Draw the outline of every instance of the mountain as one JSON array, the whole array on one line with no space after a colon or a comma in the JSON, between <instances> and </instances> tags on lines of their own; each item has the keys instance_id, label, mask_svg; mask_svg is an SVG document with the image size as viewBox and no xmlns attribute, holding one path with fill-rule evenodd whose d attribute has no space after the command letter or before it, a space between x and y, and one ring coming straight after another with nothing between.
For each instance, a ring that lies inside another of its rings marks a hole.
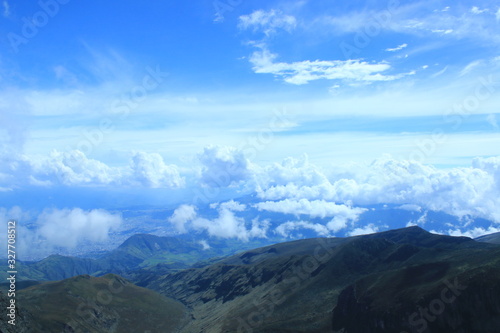
<instances>
[{"instance_id":1,"label":"mountain","mask_svg":"<svg viewBox=\"0 0 500 333\"><path fill-rule=\"evenodd\" d=\"M163 237L146 234L137 234L127 239L116 249L105 253L96 259L72 257L57 255L53 255L36 262L17 262L19 273L19 280L50 281L60 280L84 274L99 276L109 273L119 274L132 278L137 275L143 275L173 272L190 267L195 264L203 262L210 263L216 258L222 257L260 245L270 243L263 241L255 241L244 243L228 240L213 240L210 247L206 248L197 241L174 237ZM7 270L5 264L0 272L0 278L5 279Z\"/></svg>"},{"instance_id":2,"label":"mountain","mask_svg":"<svg viewBox=\"0 0 500 333\"><path fill-rule=\"evenodd\" d=\"M150 279L145 286L184 303L190 310L192 319L182 328L181 332L342 332L346 333L369 332L496 332L500 324L496 318L500 318L500 247L475 241L469 238L434 235L417 226L370 235L345 238L310 239L272 245L229 257L206 267L192 268ZM421 314L420 309L434 312Z\"/></svg>"},{"instance_id":3,"label":"mountain","mask_svg":"<svg viewBox=\"0 0 500 333\"><path fill-rule=\"evenodd\" d=\"M88 275L82 275L61 281L45 283L19 291L17 295L17 302L23 310L30 314L34 322L38 324L39 328L33 328L28 331L32 333L45 332L87 332L98 333L159 332L173 332L185 319L185 308L181 303L160 295L150 290L139 287L116 275L110 274L102 277L92 277Z\"/></svg>"},{"instance_id":4,"label":"mountain","mask_svg":"<svg viewBox=\"0 0 500 333\"><path fill-rule=\"evenodd\" d=\"M313 238L264 246L223 258L208 260L184 269L178 260L185 254L189 263L197 247L188 241L147 235L138 235L129 239L118 248L98 259L101 269L116 260L125 274L134 278L136 285L117 275L109 274L99 277L82 275L60 281L37 284L19 291L17 297L21 327L35 327L30 332L127 332L226 333L232 332L259 333L364 333L497 332L500 325L500 246L470 239L432 234L417 226L367 235L343 238ZM61 268L61 274L75 273L89 265L86 260L77 264L55 256L51 260L69 266ZM48 261L35 267L49 267Z\"/></svg>"},{"instance_id":5,"label":"mountain","mask_svg":"<svg viewBox=\"0 0 500 333\"><path fill-rule=\"evenodd\" d=\"M0 292L0 307L4 312L0 320L0 332L5 333L22 333L41 332L41 326L37 323L32 314L23 309L15 308L15 325L12 325L7 322L12 319L6 315L11 312L8 308L10 305L10 298L4 293Z\"/></svg>"},{"instance_id":6,"label":"mountain","mask_svg":"<svg viewBox=\"0 0 500 333\"><path fill-rule=\"evenodd\" d=\"M490 234L479 237L475 239L476 241L489 243L496 244L500 244L500 232L498 232L496 233Z\"/></svg>"}]
</instances>

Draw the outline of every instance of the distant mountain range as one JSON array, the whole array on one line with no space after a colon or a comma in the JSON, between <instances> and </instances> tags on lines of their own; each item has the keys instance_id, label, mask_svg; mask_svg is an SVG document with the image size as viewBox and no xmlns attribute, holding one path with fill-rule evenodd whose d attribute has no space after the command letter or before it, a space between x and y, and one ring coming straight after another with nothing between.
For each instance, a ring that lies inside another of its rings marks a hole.
<instances>
[{"instance_id":1,"label":"distant mountain range","mask_svg":"<svg viewBox=\"0 0 500 333\"><path fill-rule=\"evenodd\" d=\"M45 282L20 290L18 298L20 320L17 332L52 332L145 332L250 332L254 333L287 332L388 333L415 332L498 332L500 325L500 233L473 240L465 237L455 237L432 234L417 226L368 235L343 238L315 238L270 245L210 261L197 246L175 238L139 235L130 238L117 249L96 260L52 256L40 262L25 264L26 268L47 278L77 274L89 269L95 275L115 268L130 280L111 274L100 277L82 275L55 282ZM0 331L10 332L3 322ZM137 317L145 318L142 322L136 321ZM201 259L206 261L192 265Z\"/></svg>"},{"instance_id":2,"label":"distant mountain range","mask_svg":"<svg viewBox=\"0 0 500 333\"><path fill-rule=\"evenodd\" d=\"M477 241L489 243L496 244L500 244L500 232L496 233L495 233L483 236L476 238Z\"/></svg>"},{"instance_id":3,"label":"distant mountain range","mask_svg":"<svg viewBox=\"0 0 500 333\"><path fill-rule=\"evenodd\" d=\"M129 238L114 250L105 253L96 259L73 257L57 255L52 255L42 260L35 262L17 262L19 273L19 280L51 281L64 279L84 274L95 276L99 276L110 273L119 274L127 276L141 272L146 274L148 270L158 270L165 273L187 268L195 264L203 265L204 260L208 262L247 249L268 244L265 240L258 240L246 243L228 240L213 240L209 248L205 248L199 242L173 237L163 237L146 234L136 234ZM5 262L0 273L0 278L5 281L7 269Z\"/></svg>"}]
</instances>

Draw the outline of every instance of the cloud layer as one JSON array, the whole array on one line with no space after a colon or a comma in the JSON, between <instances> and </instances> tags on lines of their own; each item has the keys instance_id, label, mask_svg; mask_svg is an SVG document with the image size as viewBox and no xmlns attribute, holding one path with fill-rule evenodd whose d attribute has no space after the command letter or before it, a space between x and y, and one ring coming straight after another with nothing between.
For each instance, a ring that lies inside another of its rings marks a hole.
<instances>
[{"instance_id":1,"label":"cloud layer","mask_svg":"<svg viewBox=\"0 0 500 333\"><path fill-rule=\"evenodd\" d=\"M28 185L41 186L113 186L117 187L124 186L137 186L147 188L181 188L184 184L184 179L180 176L177 166L167 165L159 154L155 153L138 152L133 155L128 166L124 167L112 167L100 161L89 158L82 152L78 150L63 152L53 150L48 156L31 156L23 155L10 157L9 162L0 167L0 187L7 188L14 186L24 186Z\"/></svg>"},{"instance_id":2,"label":"cloud layer","mask_svg":"<svg viewBox=\"0 0 500 333\"><path fill-rule=\"evenodd\" d=\"M67 209L59 210L57 209L44 211L38 218L37 223L39 225L38 234L49 244L56 247L73 248L79 245L83 242L105 242L108 238L109 232L119 227L122 222L121 216L116 214L112 214L104 210L97 210L85 211L76 207L75 209Z\"/></svg>"}]
</instances>

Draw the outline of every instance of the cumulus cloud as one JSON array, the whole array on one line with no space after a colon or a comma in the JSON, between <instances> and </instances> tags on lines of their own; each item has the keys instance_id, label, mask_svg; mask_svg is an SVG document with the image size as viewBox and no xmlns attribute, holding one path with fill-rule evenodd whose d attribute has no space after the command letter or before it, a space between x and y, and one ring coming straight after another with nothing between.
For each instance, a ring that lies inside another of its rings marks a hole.
<instances>
[{"instance_id":1,"label":"cumulus cloud","mask_svg":"<svg viewBox=\"0 0 500 333\"><path fill-rule=\"evenodd\" d=\"M3 165L3 169L0 173L0 187L10 188L7 186L20 185L49 186L59 185L70 186L140 186L150 188L179 188L184 186L184 178L180 176L177 166L165 164L162 157L155 153L138 152L133 155L129 166L121 167L111 167L100 161L89 158L82 152L78 150L67 151L63 152L54 150L47 156L30 156L24 155L16 156Z\"/></svg>"},{"instance_id":2,"label":"cumulus cloud","mask_svg":"<svg viewBox=\"0 0 500 333\"><path fill-rule=\"evenodd\" d=\"M363 227L357 228L345 234L348 236L357 236L362 235L375 233L379 231L379 227L373 224L370 224Z\"/></svg>"},{"instance_id":3,"label":"cumulus cloud","mask_svg":"<svg viewBox=\"0 0 500 333\"><path fill-rule=\"evenodd\" d=\"M220 203L214 203L210 204L210 208L213 209L218 209L216 208L231 210L229 211L241 212L245 210L246 209L246 205L233 200L231 200L226 202Z\"/></svg>"},{"instance_id":4,"label":"cumulus cloud","mask_svg":"<svg viewBox=\"0 0 500 333\"><path fill-rule=\"evenodd\" d=\"M175 209L172 215L168 220L169 222L173 224L177 231L181 233L185 233L186 229L185 224L193 220L197 217L196 207L189 205L182 205Z\"/></svg>"},{"instance_id":5,"label":"cumulus cloud","mask_svg":"<svg viewBox=\"0 0 500 333\"><path fill-rule=\"evenodd\" d=\"M209 146L204 149L202 153L197 156L202 165L201 176L201 181L203 184L215 187L226 187L234 185L243 180L248 180L252 173L252 165L244 155L243 152L232 147Z\"/></svg>"},{"instance_id":6,"label":"cumulus cloud","mask_svg":"<svg viewBox=\"0 0 500 333\"><path fill-rule=\"evenodd\" d=\"M291 184L298 187L312 186L322 184L329 181L322 169L310 163L307 155L305 154L300 158L294 158L290 157L285 159L280 163L276 163L257 169L256 183L257 191L258 193L264 189L268 189Z\"/></svg>"},{"instance_id":7,"label":"cumulus cloud","mask_svg":"<svg viewBox=\"0 0 500 333\"><path fill-rule=\"evenodd\" d=\"M291 232L296 230L305 229L311 230L315 232L320 236L327 236L330 234L330 230L324 225L317 223L313 223L305 221L289 221L279 225L275 230L275 233L284 237L289 237Z\"/></svg>"},{"instance_id":8,"label":"cumulus cloud","mask_svg":"<svg viewBox=\"0 0 500 333\"><path fill-rule=\"evenodd\" d=\"M97 209L89 211L85 211L79 208L72 209L56 209L44 211L37 219L37 223L39 226L38 233L46 242L50 246L56 247L73 248L85 241L96 242L105 242L108 238L109 232L115 229L122 223L122 219L120 215L111 213L105 210Z\"/></svg>"},{"instance_id":9,"label":"cumulus cloud","mask_svg":"<svg viewBox=\"0 0 500 333\"><path fill-rule=\"evenodd\" d=\"M55 184L70 185L108 185L116 182L120 176L120 171L115 168L112 168L101 162L96 160L87 158L84 153L78 150L74 150L67 152L52 151L48 157L34 158L29 159L25 156L25 161L30 164L31 169L31 181L32 185L51 185Z\"/></svg>"},{"instance_id":10,"label":"cumulus cloud","mask_svg":"<svg viewBox=\"0 0 500 333\"><path fill-rule=\"evenodd\" d=\"M243 241L247 241L252 238L267 238L267 234L270 224L269 220L261 220L257 218L252 219L248 224L243 217L238 217L235 213L244 211L247 206L233 200L227 202L210 204L210 208L218 210L218 216L212 219L201 217L197 215L195 206L182 205L175 210L169 220L176 228L180 233L185 233L190 230L197 231L206 231L210 236L222 238L235 238Z\"/></svg>"},{"instance_id":11,"label":"cumulus cloud","mask_svg":"<svg viewBox=\"0 0 500 333\"><path fill-rule=\"evenodd\" d=\"M266 238L267 231L269 227L269 221L265 220L261 221L257 218L252 220L251 227L247 228L244 218L236 216L234 212L226 208L220 208L218 217L214 219L209 219L201 218L195 219L192 223L193 228L197 230L206 230L210 236L222 238L235 238L243 241L247 241L252 238L258 237L259 238Z\"/></svg>"},{"instance_id":12,"label":"cumulus cloud","mask_svg":"<svg viewBox=\"0 0 500 333\"><path fill-rule=\"evenodd\" d=\"M255 73L270 74L283 78L285 82L297 85L307 84L311 81L322 79L333 80L343 80L355 82L363 82L368 83L378 81L389 81L398 79L408 74L387 75L381 74L392 68L387 62L371 63L359 60L316 60L312 61L308 60L290 63L275 61L278 55L272 53L265 48L253 53L250 58Z\"/></svg>"},{"instance_id":13,"label":"cumulus cloud","mask_svg":"<svg viewBox=\"0 0 500 333\"><path fill-rule=\"evenodd\" d=\"M434 232L436 233L440 233L444 234L445 233L452 236L463 236L472 238L476 238L485 235L493 233L500 232L500 228L499 228L491 226L486 229L481 227L477 227L464 231L463 231L459 229L450 229L446 231L448 232Z\"/></svg>"},{"instance_id":14,"label":"cumulus cloud","mask_svg":"<svg viewBox=\"0 0 500 333\"><path fill-rule=\"evenodd\" d=\"M280 180L274 183L268 181L266 177L257 177L257 192L260 198L268 200L279 200L290 199L299 200L305 198L309 200L328 200L340 203L352 201L354 205L364 205L382 203L407 204L409 203L420 206L427 210L442 211L449 214L460 217L467 215L489 219L500 223L500 213L495 207L500 206L500 158L496 157L488 158L478 158L473 161L472 167L466 168L438 169L432 166L422 164L415 161L397 160L387 156L376 160L368 165L350 166L350 170L337 173L333 172L327 173L310 164L282 166L279 173L288 175L288 180ZM292 176L300 174L313 174L312 179L307 180ZM270 172L276 171L271 167Z\"/></svg>"},{"instance_id":15,"label":"cumulus cloud","mask_svg":"<svg viewBox=\"0 0 500 333\"><path fill-rule=\"evenodd\" d=\"M239 28L243 30L249 29L253 29L254 32L260 31L264 32L268 36L274 33L279 29L285 30L289 32L295 28L297 23L295 17L285 14L280 11L272 9L268 11L260 10L255 11L248 15L244 15L239 17Z\"/></svg>"},{"instance_id":16,"label":"cumulus cloud","mask_svg":"<svg viewBox=\"0 0 500 333\"><path fill-rule=\"evenodd\" d=\"M348 220L354 221L358 219L359 215L368 210L367 209L359 208L354 208L343 204L339 205L333 202L328 202L324 200L316 200L310 201L307 199L303 198L298 200L287 199L280 201L268 201L255 204L254 207L259 210L263 210L287 214L302 215L308 215L311 217L317 217L322 218L335 216L339 218L342 217Z\"/></svg>"},{"instance_id":17,"label":"cumulus cloud","mask_svg":"<svg viewBox=\"0 0 500 333\"><path fill-rule=\"evenodd\" d=\"M131 178L132 182L137 182L143 186L153 188L178 188L183 186L184 182L183 178L180 175L176 166L172 165L166 165L161 155L154 153L136 152L132 158L130 168L132 172L132 176Z\"/></svg>"}]
</instances>

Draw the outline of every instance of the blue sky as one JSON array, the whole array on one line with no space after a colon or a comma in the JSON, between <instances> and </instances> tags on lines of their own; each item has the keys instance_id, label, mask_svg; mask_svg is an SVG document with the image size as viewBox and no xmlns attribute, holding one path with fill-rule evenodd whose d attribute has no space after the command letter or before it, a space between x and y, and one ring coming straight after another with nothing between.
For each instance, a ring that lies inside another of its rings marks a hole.
<instances>
[{"instance_id":1,"label":"blue sky","mask_svg":"<svg viewBox=\"0 0 500 333\"><path fill-rule=\"evenodd\" d=\"M348 205L386 203L415 204L461 217L470 215L500 223L497 201L500 185L499 134L500 6L494 1L229 1L122 1L118 4L94 1L52 0L24 3L4 0L0 8L0 193L6 213L17 205L24 211L51 209L99 209L145 203L172 205L191 204L193 192L214 190L208 201L217 202L252 193L263 200L320 200Z\"/></svg>"}]
</instances>

